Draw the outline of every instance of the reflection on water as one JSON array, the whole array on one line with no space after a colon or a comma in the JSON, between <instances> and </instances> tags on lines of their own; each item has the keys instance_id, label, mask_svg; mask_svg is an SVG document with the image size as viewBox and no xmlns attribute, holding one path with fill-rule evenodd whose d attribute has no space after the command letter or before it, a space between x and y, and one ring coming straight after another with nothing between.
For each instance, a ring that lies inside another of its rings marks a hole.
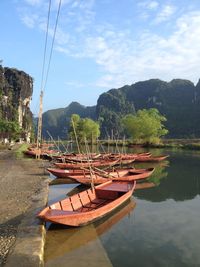
<instances>
[{"instance_id":1,"label":"reflection on water","mask_svg":"<svg viewBox=\"0 0 200 267\"><path fill-rule=\"evenodd\" d=\"M49 227L48 232L46 243L46 249L45 253L46 261L47 266L56 266L53 264L58 263L60 267L61 262L63 262L63 258L69 262L69 252L73 252L73 253L81 247L85 246L94 241L95 243L99 236L114 228L114 225L118 223L122 219L130 216L136 204L132 199L131 199L112 213L93 224L90 224L84 227L77 227L79 228L57 225L53 224ZM78 263L76 258L72 258L70 264L73 265ZM104 249L100 246L101 248L99 252L105 254ZM96 246L99 250L99 242L92 246ZM106 257L106 262L109 261ZM76 266L80 266L80 262L79 264Z\"/></svg>"},{"instance_id":2,"label":"reflection on water","mask_svg":"<svg viewBox=\"0 0 200 267\"><path fill-rule=\"evenodd\" d=\"M104 233L114 226L114 225L124 217L130 215L136 204L132 199L127 202L121 207L119 209L105 217L95 223L88 225L84 227L69 227L60 225L52 224L51 225L48 230L48 242L54 243L52 247L50 243L50 245L47 251L46 250L46 255L48 259L56 257L60 255L63 255L70 251L75 249L88 243Z\"/></svg>"},{"instance_id":3,"label":"reflection on water","mask_svg":"<svg viewBox=\"0 0 200 267\"><path fill-rule=\"evenodd\" d=\"M156 169L153 175L144 184L139 184L142 189L135 191L134 196L135 201L132 200L112 214L94 224L79 228L57 227L51 225L47 233L47 240L45 252L45 266L112 266L117 267L148 266L200 266L200 203L200 155L197 153L174 151L165 152L157 150L157 154L170 154L168 166L161 164L152 164L148 163L135 165L136 168L154 166ZM50 197L51 202L59 199L59 195L63 198L67 194L75 193L77 189L75 185L56 186L56 188ZM135 202L138 204L134 209ZM78 189L83 190L84 186Z\"/></svg>"}]
</instances>

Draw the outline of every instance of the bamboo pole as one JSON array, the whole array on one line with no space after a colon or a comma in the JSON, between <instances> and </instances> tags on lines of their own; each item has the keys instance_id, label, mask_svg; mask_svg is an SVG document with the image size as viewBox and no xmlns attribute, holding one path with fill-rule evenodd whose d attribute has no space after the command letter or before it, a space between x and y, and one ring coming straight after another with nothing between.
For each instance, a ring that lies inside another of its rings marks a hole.
<instances>
[{"instance_id":1,"label":"bamboo pole","mask_svg":"<svg viewBox=\"0 0 200 267\"><path fill-rule=\"evenodd\" d=\"M89 168L91 179L91 188L93 193L95 189L94 183L93 176L92 168L90 164L89 155L89 148L87 147L86 138L85 139L85 143L86 153L88 161Z\"/></svg>"},{"instance_id":2,"label":"bamboo pole","mask_svg":"<svg viewBox=\"0 0 200 267\"><path fill-rule=\"evenodd\" d=\"M79 145L77 136L74 124L73 118L71 119L74 133L77 146L79 154L81 154L80 148Z\"/></svg>"},{"instance_id":3,"label":"bamboo pole","mask_svg":"<svg viewBox=\"0 0 200 267\"><path fill-rule=\"evenodd\" d=\"M40 99L39 113L38 118L38 122L37 137L37 148L36 159L40 159L41 153L41 149L42 133L42 118L43 102L43 90L41 90Z\"/></svg>"}]
</instances>

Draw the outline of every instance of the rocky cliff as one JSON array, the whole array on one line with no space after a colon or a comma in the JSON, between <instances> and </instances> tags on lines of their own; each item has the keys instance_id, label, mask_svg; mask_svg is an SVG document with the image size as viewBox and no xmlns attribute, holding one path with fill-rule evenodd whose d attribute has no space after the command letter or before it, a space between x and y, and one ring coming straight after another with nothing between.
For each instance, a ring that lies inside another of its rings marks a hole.
<instances>
[{"instance_id":1,"label":"rocky cliff","mask_svg":"<svg viewBox=\"0 0 200 267\"><path fill-rule=\"evenodd\" d=\"M169 131L169 137L179 138L194 137L200 137L200 82L195 86L191 81L179 79L175 79L170 82L162 81L158 79L153 79L145 81L139 82L132 85L117 89L119 95L123 95L114 101L114 95L116 94L113 89L101 95L98 100L97 105L98 117L103 115L104 110L108 109L118 115L121 115L121 108L116 110L116 106L119 106L119 102L128 107L132 104L136 111L142 109L157 108L163 116L164 115L167 119L166 126ZM112 106L110 104L112 99ZM107 115L105 119L107 120Z\"/></svg>"},{"instance_id":2,"label":"rocky cliff","mask_svg":"<svg viewBox=\"0 0 200 267\"><path fill-rule=\"evenodd\" d=\"M54 137L59 136L66 136L69 123L69 119L72 113L76 113L80 115L80 117L89 117L93 119L98 119L101 123L101 131L102 137L107 137L113 134L116 138L120 135L123 138L123 133L120 121L121 117L129 113L133 113L138 110L141 109L157 108L167 119L166 126L169 131L168 137L175 138L187 138L200 137L200 80L196 86L190 81L181 79L175 79L169 82L162 81L158 79L150 79L152 80L143 81L117 89L112 89L100 95L97 102L97 105L92 107L85 107L77 103L71 103L68 108L48 111L44 114L43 120L45 130L48 128L52 130Z\"/></svg>"},{"instance_id":3,"label":"rocky cliff","mask_svg":"<svg viewBox=\"0 0 200 267\"><path fill-rule=\"evenodd\" d=\"M29 141L31 132L32 124L32 114L30 110L30 103L32 95L33 89L33 79L29 75L22 71L12 68L2 67L0 64L0 120L3 121L16 122L22 130L22 137L27 141ZM0 134L2 134L1 138L6 137L4 132Z\"/></svg>"}]
</instances>

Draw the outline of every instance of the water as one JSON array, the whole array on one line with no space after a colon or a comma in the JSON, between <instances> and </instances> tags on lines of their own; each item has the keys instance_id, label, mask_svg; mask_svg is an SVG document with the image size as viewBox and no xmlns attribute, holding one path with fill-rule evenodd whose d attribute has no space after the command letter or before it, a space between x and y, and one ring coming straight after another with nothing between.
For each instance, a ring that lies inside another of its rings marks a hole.
<instances>
[{"instance_id":1,"label":"water","mask_svg":"<svg viewBox=\"0 0 200 267\"><path fill-rule=\"evenodd\" d=\"M153 154L170 154L169 162L167 167L163 164L154 164L156 167L155 173L150 180L157 184L155 187L135 191L132 199L119 209L112 214L97 222L84 227L77 228L63 227L50 225L47 235L47 239L45 251L45 266L88 266L140 267L163 266L190 266L200 266L200 158L200 154L192 152L180 151L167 151L153 150ZM58 185L51 188L50 202L64 197L66 193L78 185ZM152 166L152 164L138 164L136 167Z\"/></svg>"}]
</instances>

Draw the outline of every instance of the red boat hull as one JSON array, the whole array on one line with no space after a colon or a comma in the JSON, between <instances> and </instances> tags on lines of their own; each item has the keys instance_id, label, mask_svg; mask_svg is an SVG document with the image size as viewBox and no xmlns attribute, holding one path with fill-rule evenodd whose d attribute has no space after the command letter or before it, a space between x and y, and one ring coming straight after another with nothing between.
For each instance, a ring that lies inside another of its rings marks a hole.
<instances>
[{"instance_id":1,"label":"red boat hull","mask_svg":"<svg viewBox=\"0 0 200 267\"><path fill-rule=\"evenodd\" d=\"M72 226L80 226L88 224L101 218L114 210L122 204L131 197L137 182L132 183L116 182L109 181L109 182L103 184L96 187L93 191L90 189L81 192L81 193L73 195L73 196L57 202L46 208L38 214L38 217L46 221Z\"/></svg>"},{"instance_id":2,"label":"red boat hull","mask_svg":"<svg viewBox=\"0 0 200 267\"><path fill-rule=\"evenodd\" d=\"M135 159L135 162L159 162L164 160L168 158L169 156L167 155L165 156L160 156L154 157L156 156L144 157L140 157Z\"/></svg>"},{"instance_id":3,"label":"red boat hull","mask_svg":"<svg viewBox=\"0 0 200 267\"><path fill-rule=\"evenodd\" d=\"M120 176L120 172L110 173L107 178L100 176L102 175L94 174L93 177L93 183L96 184L101 184L106 182L109 180L116 181L129 182L137 180L145 179L147 178L153 173L154 169L155 168L150 168L148 169L135 169L127 171L126 172L125 174L121 174ZM91 175L80 176L76 175L75 175L68 178L76 180L76 182L88 185L91 184Z\"/></svg>"},{"instance_id":4,"label":"red boat hull","mask_svg":"<svg viewBox=\"0 0 200 267\"><path fill-rule=\"evenodd\" d=\"M112 166L116 165L119 161L117 158L117 160L107 161L108 160L91 162L87 163L89 162L76 163L72 164L73 163L54 163L56 167L63 169L78 169L82 168L97 167Z\"/></svg>"}]
</instances>

